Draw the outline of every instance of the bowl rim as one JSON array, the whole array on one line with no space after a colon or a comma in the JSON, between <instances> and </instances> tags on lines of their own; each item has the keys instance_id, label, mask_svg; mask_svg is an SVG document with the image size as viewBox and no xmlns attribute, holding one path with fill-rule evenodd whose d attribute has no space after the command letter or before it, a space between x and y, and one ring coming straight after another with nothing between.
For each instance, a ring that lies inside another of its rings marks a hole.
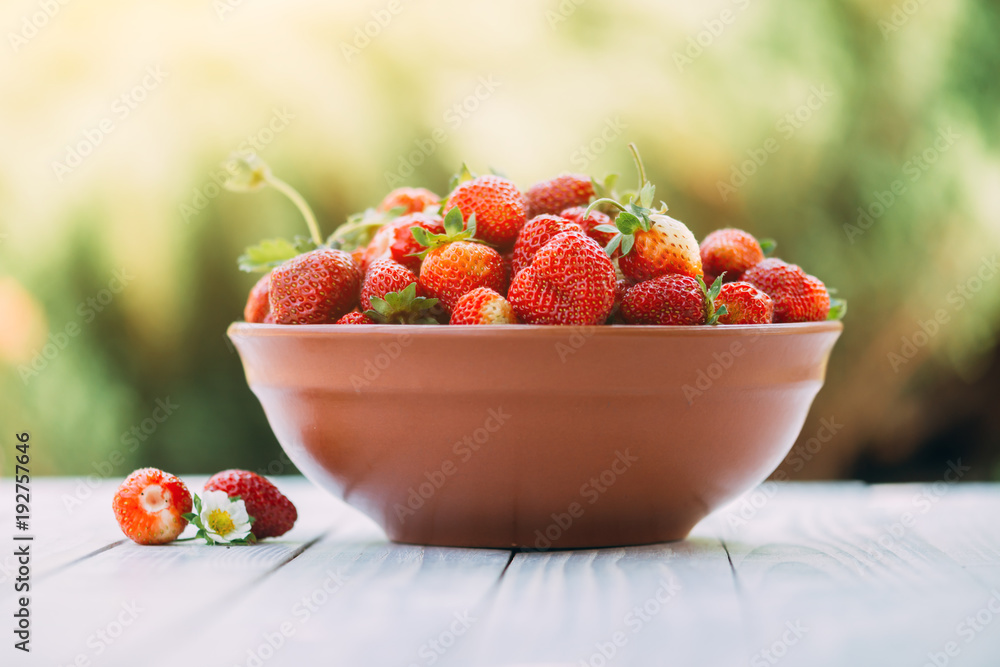
<instances>
[{"instance_id":1,"label":"bowl rim","mask_svg":"<svg viewBox=\"0 0 1000 667\"><path fill-rule=\"evenodd\" d=\"M677 326L653 325L456 325L398 325L376 324L340 325L334 324L292 325L253 323L237 321L230 324L226 332L229 337L267 337L330 338L409 335L422 338L461 336L491 337L501 333L505 336L526 336L562 338L585 331L587 336L618 337L638 337L651 335L664 338L707 337L742 335L785 336L792 335L843 332L843 323L837 319L827 321L757 325Z\"/></svg>"}]
</instances>

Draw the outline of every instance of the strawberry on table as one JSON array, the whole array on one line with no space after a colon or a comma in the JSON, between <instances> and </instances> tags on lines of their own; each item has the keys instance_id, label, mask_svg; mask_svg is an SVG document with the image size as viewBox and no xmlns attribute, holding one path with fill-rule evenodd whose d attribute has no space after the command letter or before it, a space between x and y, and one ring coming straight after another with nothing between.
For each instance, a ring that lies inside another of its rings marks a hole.
<instances>
[{"instance_id":1,"label":"strawberry on table","mask_svg":"<svg viewBox=\"0 0 1000 667\"><path fill-rule=\"evenodd\" d=\"M557 235L567 231L583 231L582 225L559 216L544 214L534 217L525 224L518 236L514 245L512 263L512 275L516 275L521 270L528 266L536 253L549 241Z\"/></svg>"},{"instance_id":2,"label":"strawberry on table","mask_svg":"<svg viewBox=\"0 0 1000 667\"><path fill-rule=\"evenodd\" d=\"M164 544L173 541L182 533L188 521L182 516L192 510L192 496L182 481L173 475L154 468L144 468L135 471L122 483L116 492L112 505L118 523L125 535L137 543L145 545Z\"/></svg>"},{"instance_id":3,"label":"strawberry on table","mask_svg":"<svg viewBox=\"0 0 1000 667\"><path fill-rule=\"evenodd\" d=\"M264 323L270 313L269 300L269 292L271 273L269 272L260 278L251 290L248 297L244 312L244 320L249 323Z\"/></svg>"},{"instance_id":4,"label":"strawberry on table","mask_svg":"<svg viewBox=\"0 0 1000 667\"><path fill-rule=\"evenodd\" d=\"M767 258L746 271L743 277L744 281L764 292L772 299L774 311L773 320L776 323L819 321L827 319L830 309L830 296L823 282L813 276L806 274L799 266L786 263L778 258Z\"/></svg>"},{"instance_id":5,"label":"strawberry on table","mask_svg":"<svg viewBox=\"0 0 1000 667\"><path fill-rule=\"evenodd\" d=\"M551 179L537 183L529 188L524 194L527 207L527 217L531 218L541 214L557 214L568 208L587 205L596 192L590 177L583 174L564 173Z\"/></svg>"},{"instance_id":6,"label":"strawberry on table","mask_svg":"<svg viewBox=\"0 0 1000 667\"><path fill-rule=\"evenodd\" d=\"M415 226L412 231L415 239L426 248L417 283L425 294L437 298L445 311L450 313L461 296L478 287L488 287L499 293L504 292L505 278L502 258L496 250L473 240L478 230L478 219L472 214L464 223L461 209L454 208L449 210L444 220L445 234L434 234Z\"/></svg>"},{"instance_id":7,"label":"strawberry on table","mask_svg":"<svg viewBox=\"0 0 1000 667\"><path fill-rule=\"evenodd\" d=\"M281 536L292 528L297 518L297 509L268 479L247 470L232 469L220 472L214 475L205 483L204 491L224 491L230 498L238 497L244 501L247 513L254 519L251 530L256 539Z\"/></svg>"},{"instance_id":8,"label":"strawberry on table","mask_svg":"<svg viewBox=\"0 0 1000 667\"><path fill-rule=\"evenodd\" d=\"M472 178L467 169L463 169L463 174L458 178L464 179L453 189L442 209L446 214L456 207L461 210L467 222L470 216L475 216L477 228L476 233L479 239L502 250L512 247L521 229L527 220L523 196L514 183L507 179L496 175L484 175Z\"/></svg>"},{"instance_id":9,"label":"strawberry on table","mask_svg":"<svg viewBox=\"0 0 1000 667\"><path fill-rule=\"evenodd\" d=\"M621 305L621 314L624 320L631 324L664 325L700 325L706 323L706 309L704 289L695 278L680 274L667 274L635 285L628 289Z\"/></svg>"},{"instance_id":10,"label":"strawberry on table","mask_svg":"<svg viewBox=\"0 0 1000 667\"><path fill-rule=\"evenodd\" d=\"M536 253L528 266L516 274L509 289L508 298L520 321L530 324L561 325L597 325L606 320L613 306L616 281L614 265L596 242L579 230L561 233L553 238Z\"/></svg>"},{"instance_id":11,"label":"strawberry on table","mask_svg":"<svg viewBox=\"0 0 1000 667\"><path fill-rule=\"evenodd\" d=\"M641 160L634 144L628 144L639 173L640 186L636 197L624 204L612 199L600 199L590 204L587 213L592 213L595 207L606 204L619 209L614 226L599 225L594 230L615 234L605 249L610 257L620 248L619 266L624 276L634 282L640 282L668 274L680 274L693 277L703 274L699 246L690 230L681 222L665 214L665 204L657 211L652 210L655 187L647 180Z\"/></svg>"},{"instance_id":12,"label":"strawberry on table","mask_svg":"<svg viewBox=\"0 0 1000 667\"><path fill-rule=\"evenodd\" d=\"M510 303L501 295L488 287L479 287L463 295L458 301L452 313L450 324L458 325L517 324L517 318Z\"/></svg>"},{"instance_id":13,"label":"strawberry on table","mask_svg":"<svg viewBox=\"0 0 1000 667\"><path fill-rule=\"evenodd\" d=\"M424 188L400 187L387 194L377 208L378 212L386 212L399 207L403 214L421 212L430 207L440 203L440 197L434 193Z\"/></svg>"},{"instance_id":14,"label":"strawberry on table","mask_svg":"<svg viewBox=\"0 0 1000 667\"><path fill-rule=\"evenodd\" d=\"M362 272L349 253L336 249L320 248L290 259L273 270L269 295L270 309L275 322L279 324L313 324L332 323L351 310L358 302L362 279Z\"/></svg>"},{"instance_id":15,"label":"strawberry on table","mask_svg":"<svg viewBox=\"0 0 1000 667\"><path fill-rule=\"evenodd\" d=\"M715 301L715 306L718 311L725 305L725 312L718 317L718 324L768 324L772 321L774 309L772 299L765 293L746 282L738 281L723 284Z\"/></svg>"},{"instance_id":16,"label":"strawberry on table","mask_svg":"<svg viewBox=\"0 0 1000 667\"><path fill-rule=\"evenodd\" d=\"M741 280L744 272L764 259L765 255L760 242L752 235L742 230L731 228L715 230L707 235L700 244L700 253L705 282L711 285L717 277L725 273L724 282L733 282Z\"/></svg>"}]
</instances>

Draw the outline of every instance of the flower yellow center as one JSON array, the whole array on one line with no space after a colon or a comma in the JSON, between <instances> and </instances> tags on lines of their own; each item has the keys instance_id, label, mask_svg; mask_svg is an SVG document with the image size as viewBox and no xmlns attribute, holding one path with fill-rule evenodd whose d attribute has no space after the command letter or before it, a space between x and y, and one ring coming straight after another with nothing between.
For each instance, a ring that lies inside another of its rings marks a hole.
<instances>
[{"instance_id":1,"label":"flower yellow center","mask_svg":"<svg viewBox=\"0 0 1000 667\"><path fill-rule=\"evenodd\" d=\"M212 531L219 535L224 537L235 529L234 523L229 513L222 509L215 509L210 512L207 520L208 526Z\"/></svg>"}]
</instances>

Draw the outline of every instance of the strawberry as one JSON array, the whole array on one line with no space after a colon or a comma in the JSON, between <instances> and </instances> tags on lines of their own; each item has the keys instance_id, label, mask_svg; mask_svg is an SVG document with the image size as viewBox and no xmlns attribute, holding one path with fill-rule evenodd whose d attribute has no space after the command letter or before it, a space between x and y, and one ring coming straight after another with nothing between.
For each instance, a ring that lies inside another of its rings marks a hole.
<instances>
[{"instance_id":1,"label":"strawberry","mask_svg":"<svg viewBox=\"0 0 1000 667\"><path fill-rule=\"evenodd\" d=\"M173 541L182 533L188 521L182 516L192 510L192 496L182 481L175 476L154 468L145 468L134 471L119 487L115 494L112 504L117 521L125 535L137 543L145 545L163 544Z\"/></svg>"},{"instance_id":2,"label":"strawberry","mask_svg":"<svg viewBox=\"0 0 1000 667\"><path fill-rule=\"evenodd\" d=\"M517 319L509 302L502 296L495 291L487 287L480 287L466 293L458 300L452 313L450 324L455 325L517 324Z\"/></svg>"},{"instance_id":3,"label":"strawberry","mask_svg":"<svg viewBox=\"0 0 1000 667\"><path fill-rule=\"evenodd\" d=\"M527 219L524 206L523 196L514 183L505 178L494 175L483 175L459 183L450 194L442 210L448 212L454 208L460 209L466 221L474 215L476 219L478 238L503 250L511 248ZM461 177L471 177L466 168Z\"/></svg>"},{"instance_id":4,"label":"strawberry","mask_svg":"<svg viewBox=\"0 0 1000 667\"><path fill-rule=\"evenodd\" d=\"M267 479L250 471L232 469L220 472L212 476L205 484L204 491L224 491L230 498L238 497L243 500L248 514L254 519L251 532L258 539L281 536L292 528L297 518L296 507Z\"/></svg>"},{"instance_id":5,"label":"strawberry","mask_svg":"<svg viewBox=\"0 0 1000 667\"><path fill-rule=\"evenodd\" d=\"M449 210L444 220L445 234L432 234L417 226L412 230L415 240L426 248L418 279L418 283L423 292L438 299L442 308L450 313L462 295L478 287L488 287L499 293L505 291L503 259L496 250L471 240L477 232L477 220L474 214L464 223L458 207Z\"/></svg>"},{"instance_id":6,"label":"strawberry","mask_svg":"<svg viewBox=\"0 0 1000 667\"><path fill-rule=\"evenodd\" d=\"M414 213L398 218L393 224L393 239L389 249L392 259L415 272L419 271L421 260L418 255L423 249L413 237L411 227L418 226L427 231L437 234L445 233L441 216L422 213Z\"/></svg>"},{"instance_id":7,"label":"strawberry","mask_svg":"<svg viewBox=\"0 0 1000 667\"><path fill-rule=\"evenodd\" d=\"M616 280L613 306L607 322L608 324L619 323L624 321L620 315L621 305L627 292L632 286L631 282L623 278Z\"/></svg>"},{"instance_id":8,"label":"strawberry","mask_svg":"<svg viewBox=\"0 0 1000 667\"><path fill-rule=\"evenodd\" d=\"M725 273L724 282L740 281L744 272L764 259L764 253L761 243L752 235L742 230L729 228L714 231L704 238L700 245L700 255L706 283L710 284L719 276Z\"/></svg>"},{"instance_id":9,"label":"strawberry","mask_svg":"<svg viewBox=\"0 0 1000 667\"><path fill-rule=\"evenodd\" d=\"M594 230L614 234L613 238L604 248L610 257L620 248L621 252L619 267L626 278L634 282L640 282L668 274L680 274L694 277L702 274L701 258L698 244L690 230L681 222L665 214L666 208L665 203L657 212L651 209L656 188L647 180L641 160L634 144L628 144L639 173L640 187L637 195L624 204L609 198L603 198L591 203L586 212L588 217L595 207L606 204L619 209L614 226L598 225Z\"/></svg>"},{"instance_id":10,"label":"strawberry","mask_svg":"<svg viewBox=\"0 0 1000 667\"><path fill-rule=\"evenodd\" d=\"M721 307L725 306L725 312L720 315L718 320L719 324L767 324L771 323L774 311L772 299L765 293L748 283L739 281L723 284L715 301L716 309L721 311Z\"/></svg>"},{"instance_id":11,"label":"strawberry","mask_svg":"<svg viewBox=\"0 0 1000 667\"><path fill-rule=\"evenodd\" d=\"M417 276L409 269L390 259L380 259L372 263L365 275L360 297L360 306L363 312L372 308L371 297L384 298L387 293L401 291L408 286L417 282Z\"/></svg>"},{"instance_id":12,"label":"strawberry","mask_svg":"<svg viewBox=\"0 0 1000 667\"><path fill-rule=\"evenodd\" d=\"M830 296L825 286L819 279L807 274L798 265L788 264L777 258L766 258L744 273L744 281L764 292L773 300L773 322L778 323L817 321L826 319L830 310Z\"/></svg>"},{"instance_id":13,"label":"strawberry","mask_svg":"<svg viewBox=\"0 0 1000 667\"><path fill-rule=\"evenodd\" d=\"M550 179L533 185L524 194L527 204L527 216L531 218L541 214L557 214L569 207L586 206L595 193L594 187L590 177L582 174L575 174L565 173Z\"/></svg>"},{"instance_id":14,"label":"strawberry","mask_svg":"<svg viewBox=\"0 0 1000 667\"><path fill-rule=\"evenodd\" d=\"M269 298L269 292L271 273L269 272L260 278L250 291L244 311L244 318L247 323L264 323L270 313Z\"/></svg>"},{"instance_id":15,"label":"strawberry","mask_svg":"<svg viewBox=\"0 0 1000 667\"><path fill-rule=\"evenodd\" d=\"M568 231L583 231L582 226L559 216L544 214L535 217L528 221L520 232L514 245L512 264L512 274L516 275L519 271L527 267L538 250L558 234Z\"/></svg>"},{"instance_id":16,"label":"strawberry","mask_svg":"<svg viewBox=\"0 0 1000 667\"><path fill-rule=\"evenodd\" d=\"M349 311L357 304L361 286L362 272L349 253L337 249L319 248L290 259L273 270L269 298L271 312L276 323L283 324L317 324L334 322Z\"/></svg>"},{"instance_id":17,"label":"strawberry","mask_svg":"<svg viewBox=\"0 0 1000 667\"><path fill-rule=\"evenodd\" d=\"M563 210L559 215L578 224L590 237L595 239L602 247L606 247L614 237L616 233L596 230L597 226L611 225L611 220L609 216L598 210L593 210L585 218L586 208L582 206L578 206ZM620 255L620 249L616 255Z\"/></svg>"},{"instance_id":18,"label":"strawberry","mask_svg":"<svg viewBox=\"0 0 1000 667\"><path fill-rule=\"evenodd\" d=\"M704 289L695 278L680 274L667 274L637 284L628 289L621 305L621 314L624 320L631 324L670 325L698 325L706 323L706 305Z\"/></svg>"},{"instance_id":19,"label":"strawberry","mask_svg":"<svg viewBox=\"0 0 1000 667\"><path fill-rule=\"evenodd\" d=\"M423 188L399 187L388 193L376 209L379 212L387 212L395 208L401 208L404 214L422 212L427 208L439 204L440 198L432 192Z\"/></svg>"},{"instance_id":20,"label":"strawberry","mask_svg":"<svg viewBox=\"0 0 1000 667\"><path fill-rule=\"evenodd\" d=\"M365 314L357 311L353 311L346 314L336 321L335 324L374 324L375 322Z\"/></svg>"},{"instance_id":21,"label":"strawberry","mask_svg":"<svg viewBox=\"0 0 1000 667\"><path fill-rule=\"evenodd\" d=\"M515 275L508 294L508 299L519 319L527 324L568 325L597 325L606 320L613 306L616 280L614 266L597 242L577 230L562 233L554 237L535 254L529 266Z\"/></svg>"}]
</instances>

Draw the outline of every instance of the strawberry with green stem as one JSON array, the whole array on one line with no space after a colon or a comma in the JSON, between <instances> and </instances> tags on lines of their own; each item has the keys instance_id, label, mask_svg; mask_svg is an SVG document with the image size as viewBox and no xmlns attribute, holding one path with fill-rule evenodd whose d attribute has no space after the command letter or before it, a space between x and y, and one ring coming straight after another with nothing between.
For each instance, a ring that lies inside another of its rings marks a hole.
<instances>
[{"instance_id":1,"label":"strawberry with green stem","mask_svg":"<svg viewBox=\"0 0 1000 667\"><path fill-rule=\"evenodd\" d=\"M680 274L692 277L702 274L701 258L698 244L690 230L681 222L665 214L667 207L662 201L660 208L653 210L655 188L647 179L642 161L634 144L628 144L639 174L639 188L636 194L625 198L626 204L607 197L596 200L589 205L583 216L585 220L596 207L607 206L619 210L614 225L599 225L593 230L615 234L604 249L610 258L620 249L619 267L626 278L637 283L667 274Z\"/></svg>"}]
</instances>

